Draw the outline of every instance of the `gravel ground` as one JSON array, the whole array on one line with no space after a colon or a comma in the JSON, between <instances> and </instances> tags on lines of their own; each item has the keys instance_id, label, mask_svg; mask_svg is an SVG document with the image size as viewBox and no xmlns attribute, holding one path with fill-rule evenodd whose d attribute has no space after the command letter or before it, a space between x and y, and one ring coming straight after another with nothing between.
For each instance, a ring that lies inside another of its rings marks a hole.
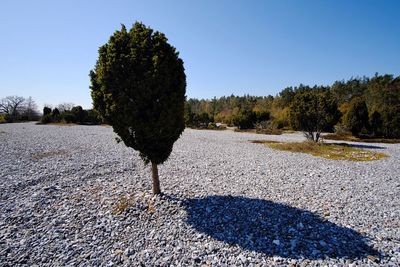
<instances>
[{"instance_id":1,"label":"gravel ground","mask_svg":"<svg viewBox=\"0 0 400 267\"><path fill-rule=\"evenodd\" d=\"M304 266L313 265L346 266L369 265L400 266L400 181L399 168L400 144L362 144L372 149L387 153L390 157L377 161L366 162L333 161L308 155L273 150L263 145L247 142L256 139L294 141L303 140L302 134L271 136L223 131L203 131L187 129L176 143L169 160L159 167L163 197L151 197L150 168L143 165L136 151L116 143L112 128L101 126L44 126L27 123L0 125L0 266L36 265L41 266L73 265L78 266L185 266L189 265L224 266Z\"/></svg>"}]
</instances>

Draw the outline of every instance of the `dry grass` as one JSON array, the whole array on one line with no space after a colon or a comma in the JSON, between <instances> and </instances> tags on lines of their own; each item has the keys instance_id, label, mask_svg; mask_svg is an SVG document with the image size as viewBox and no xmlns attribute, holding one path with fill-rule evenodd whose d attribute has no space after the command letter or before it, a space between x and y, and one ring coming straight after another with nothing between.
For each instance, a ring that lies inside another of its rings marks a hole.
<instances>
[{"instance_id":1,"label":"dry grass","mask_svg":"<svg viewBox=\"0 0 400 267\"><path fill-rule=\"evenodd\" d=\"M132 198L128 196L121 196L114 207L113 212L115 214L120 214L127 210L131 205L132 207Z\"/></svg>"},{"instance_id":2,"label":"dry grass","mask_svg":"<svg viewBox=\"0 0 400 267\"><path fill-rule=\"evenodd\" d=\"M144 194L140 196L128 195L127 195L119 197L119 198L113 208L113 214L118 215L123 213L129 209L129 208L134 207L138 205L140 206L149 213L153 213L157 211L156 210L155 204L153 199L147 197L146 198Z\"/></svg>"},{"instance_id":3,"label":"dry grass","mask_svg":"<svg viewBox=\"0 0 400 267\"><path fill-rule=\"evenodd\" d=\"M266 145L274 149L293 152L298 153L305 153L329 159L336 160L364 161L378 160L387 157L387 155L383 153L362 149L353 147L347 144L332 144L309 142L292 142L288 143L264 140L256 140L252 143L261 143Z\"/></svg>"},{"instance_id":4,"label":"dry grass","mask_svg":"<svg viewBox=\"0 0 400 267\"><path fill-rule=\"evenodd\" d=\"M235 128L234 130L235 132L252 133L260 134L271 135L280 135L284 132L282 130L278 129L264 129L260 130L256 129L241 129Z\"/></svg>"},{"instance_id":5,"label":"dry grass","mask_svg":"<svg viewBox=\"0 0 400 267\"><path fill-rule=\"evenodd\" d=\"M55 151L41 152L33 154L32 157L33 159L38 160L48 157L56 156L61 155L66 155L68 152L64 150L57 150Z\"/></svg>"},{"instance_id":6,"label":"dry grass","mask_svg":"<svg viewBox=\"0 0 400 267\"><path fill-rule=\"evenodd\" d=\"M47 123L37 122L36 125L47 125L62 126L75 126L80 124L73 123L69 123L62 121L60 122L53 122Z\"/></svg>"},{"instance_id":7,"label":"dry grass","mask_svg":"<svg viewBox=\"0 0 400 267\"><path fill-rule=\"evenodd\" d=\"M374 143L400 143L400 139L396 139L376 138L358 138L351 135L335 134L328 134L323 136L323 138L327 140L335 140L348 141L355 142Z\"/></svg>"}]
</instances>

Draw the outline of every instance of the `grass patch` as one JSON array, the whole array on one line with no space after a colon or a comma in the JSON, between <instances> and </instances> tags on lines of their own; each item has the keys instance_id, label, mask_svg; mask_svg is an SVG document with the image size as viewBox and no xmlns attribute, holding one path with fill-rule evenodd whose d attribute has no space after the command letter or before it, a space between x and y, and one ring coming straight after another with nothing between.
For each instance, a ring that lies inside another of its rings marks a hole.
<instances>
[{"instance_id":1,"label":"grass patch","mask_svg":"<svg viewBox=\"0 0 400 267\"><path fill-rule=\"evenodd\" d=\"M128 196L121 196L117 202L113 209L113 213L117 215L122 213L126 211L129 207L133 205L133 200Z\"/></svg>"},{"instance_id":2,"label":"grass patch","mask_svg":"<svg viewBox=\"0 0 400 267\"><path fill-rule=\"evenodd\" d=\"M38 160L48 157L50 157L62 155L66 155L68 152L64 150L56 150L58 151L41 152L33 154L32 157L33 159Z\"/></svg>"},{"instance_id":3,"label":"grass patch","mask_svg":"<svg viewBox=\"0 0 400 267\"><path fill-rule=\"evenodd\" d=\"M258 134L273 135L279 135L283 134L283 131L279 129L245 129L240 129L236 128L235 127L234 132L252 133Z\"/></svg>"},{"instance_id":4,"label":"grass patch","mask_svg":"<svg viewBox=\"0 0 400 267\"><path fill-rule=\"evenodd\" d=\"M306 153L311 155L325 158L335 160L365 161L378 160L389 156L385 155L387 154L382 153L353 147L347 144L332 144L309 142L310 141L300 142L293 142L287 143L274 141L264 140L256 140L250 142L264 144L274 149L293 152L298 153Z\"/></svg>"},{"instance_id":5,"label":"grass patch","mask_svg":"<svg viewBox=\"0 0 400 267\"><path fill-rule=\"evenodd\" d=\"M146 211L150 214L156 212L155 204L153 199L149 197L144 194L141 195L126 195L119 197L119 198L116 202L113 208L113 213L114 215L118 215L128 211L130 208L142 210L140 211Z\"/></svg>"},{"instance_id":6,"label":"grass patch","mask_svg":"<svg viewBox=\"0 0 400 267\"><path fill-rule=\"evenodd\" d=\"M396 139L378 138L361 138L355 137L351 135L335 134L328 134L323 136L323 138L327 140L333 140L348 141L355 142L374 143L391 143L393 144L400 143L400 139Z\"/></svg>"}]
</instances>

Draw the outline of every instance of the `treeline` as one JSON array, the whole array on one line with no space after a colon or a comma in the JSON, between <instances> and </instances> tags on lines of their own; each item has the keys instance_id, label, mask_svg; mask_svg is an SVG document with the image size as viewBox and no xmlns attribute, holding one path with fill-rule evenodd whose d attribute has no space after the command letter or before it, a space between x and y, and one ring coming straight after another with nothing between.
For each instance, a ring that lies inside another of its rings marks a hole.
<instances>
[{"instance_id":1,"label":"treeline","mask_svg":"<svg viewBox=\"0 0 400 267\"><path fill-rule=\"evenodd\" d=\"M85 110L80 105L76 106L71 103L62 103L53 108L49 105L45 105L43 109L43 113L39 112L36 102L30 97L26 98L19 96L10 96L0 99L0 123L24 122L27 121L39 121L43 124L52 123L71 123L89 125L95 125L103 123L101 119L95 111L91 109Z\"/></svg>"},{"instance_id":2,"label":"treeline","mask_svg":"<svg viewBox=\"0 0 400 267\"><path fill-rule=\"evenodd\" d=\"M46 105L43 109L43 115L41 119L41 123L45 124L50 123L72 123L86 125L94 125L101 124L102 121L96 112L95 113L92 109L86 110L79 106L75 106L72 104L60 104L59 106L52 109L52 108Z\"/></svg>"},{"instance_id":3,"label":"treeline","mask_svg":"<svg viewBox=\"0 0 400 267\"><path fill-rule=\"evenodd\" d=\"M26 98L18 96L8 96L1 99L0 102L0 123L11 122L35 121L40 119L40 115L37 109L37 106L34 100L30 97Z\"/></svg>"},{"instance_id":4,"label":"treeline","mask_svg":"<svg viewBox=\"0 0 400 267\"><path fill-rule=\"evenodd\" d=\"M310 98L304 97L305 94L324 94L324 97L316 98L324 102L315 102L313 107L309 102L309 107L304 107L309 111L313 109L317 110L315 118L320 119L324 116L318 107L324 103L330 103L332 109L338 108L339 113L331 109L329 116L336 118L329 120L331 124L325 124L323 131L335 131L339 133L349 132L356 136L396 138L400 138L400 77L393 77L393 75L376 75L371 78L366 77L337 81L330 86L314 86L300 85L296 87L288 87L284 89L276 96L257 97L248 95L242 96L232 96L209 99L188 99L185 108L186 126L191 127L204 127L210 122L219 122L238 127L240 129L258 128L265 129L287 129L300 130L298 121L301 117L294 118L296 108L302 100L308 102Z\"/></svg>"}]
</instances>

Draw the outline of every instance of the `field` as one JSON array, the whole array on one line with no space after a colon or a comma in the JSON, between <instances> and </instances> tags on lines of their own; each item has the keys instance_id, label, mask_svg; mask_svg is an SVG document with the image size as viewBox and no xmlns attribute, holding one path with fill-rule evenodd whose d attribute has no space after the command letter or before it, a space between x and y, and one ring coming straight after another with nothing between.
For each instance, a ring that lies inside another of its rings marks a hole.
<instances>
[{"instance_id":1,"label":"field","mask_svg":"<svg viewBox=\"0 0 400 267\"><path fill-rule=\"evenodd\" d=\"M36 265L43 266L76 265L168 266L207 265L216 266L323 265L400 265L400 144L372 144L346 142L367 150L385 153L388 157L372 161L331 160L307 154L276 150L249 140L270 140L282 142L300 142L304 140L302 134L263 135L225 131L186 130L176 143L169 160L159 167L163 196L151 197L151 168L143 164L137 152L116 141L112 128L103 126L66 126L23 124L0 124L0 266Z\"/></svg>"}]
</instances>

